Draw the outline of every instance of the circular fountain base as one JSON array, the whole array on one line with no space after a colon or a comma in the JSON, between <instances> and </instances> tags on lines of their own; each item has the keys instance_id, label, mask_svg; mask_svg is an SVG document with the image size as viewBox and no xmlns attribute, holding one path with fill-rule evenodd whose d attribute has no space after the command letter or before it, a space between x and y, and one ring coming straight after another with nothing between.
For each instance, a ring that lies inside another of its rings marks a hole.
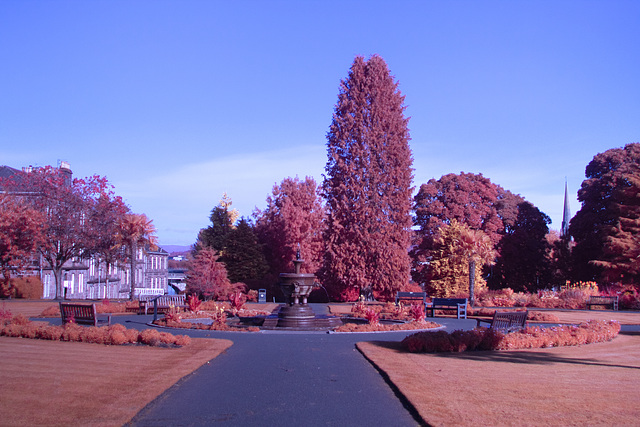
<instances>
[{"instance_id":1,"label":"circular fountain base","mask_svg":"<svg viewBox=\"0 0 640 427\"><path fill-rule=\"evenodd\" d=\"M335 316L321 315L316 315L313 311L311 307L305 304L296 304L292 305L286 305L282 306L277 314L273 314L264 319L261 329L298 330L302 331L307 330L312 331L333 329L343 324L341 319Z\"/></svg>"}]
</instances>

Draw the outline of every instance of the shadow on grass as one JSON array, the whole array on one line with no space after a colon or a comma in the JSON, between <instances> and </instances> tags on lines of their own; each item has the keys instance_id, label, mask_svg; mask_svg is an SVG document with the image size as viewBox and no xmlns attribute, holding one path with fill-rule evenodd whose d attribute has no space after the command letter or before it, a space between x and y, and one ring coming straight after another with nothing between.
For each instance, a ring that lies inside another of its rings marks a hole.
<instances>
[{"instance_id":1,"label":"shadow on grass","mask_svg":"<svg viewBox=\"0 0 640 427\"><path fill-rule=\"evenodd\" d=\"M627 365L617 364L591 358L572 358L560 356L554 353L553 350L544 352L540 351L516 350L498 350L494 351L474 351L454 353L422 353L430 356L450 359L476 361L537 365L569 364L629 369L640 369L640 366ZM399 354L409 354L399 342L371 341L370 344L383 348L395 351ZM622 332L618 335L640 336L640 332Z\"/></svg>"}]
</instances>

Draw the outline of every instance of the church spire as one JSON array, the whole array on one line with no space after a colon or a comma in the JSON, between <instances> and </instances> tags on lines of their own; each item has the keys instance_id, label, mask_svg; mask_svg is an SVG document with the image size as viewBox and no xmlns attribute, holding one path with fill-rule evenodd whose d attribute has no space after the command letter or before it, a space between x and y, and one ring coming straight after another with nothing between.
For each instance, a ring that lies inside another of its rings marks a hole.
<instances>
[{"instance_id":1,"label":"church spire","mask_svg":"<svg viewBox=\"0 0 640 427\"><path fill-rule=\"evenodd\" d=\"M561 236L569 236L569 224L571 217L568 194L568 187L566 177L565 180L565 187L564 206L562 223L561 228Z\"/></svg>"}]
</instances>

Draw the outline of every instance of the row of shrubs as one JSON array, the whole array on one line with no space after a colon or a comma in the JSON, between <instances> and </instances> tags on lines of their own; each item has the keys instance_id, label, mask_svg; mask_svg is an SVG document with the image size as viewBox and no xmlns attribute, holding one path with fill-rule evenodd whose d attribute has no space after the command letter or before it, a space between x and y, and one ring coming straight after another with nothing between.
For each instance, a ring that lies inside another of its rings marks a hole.
<instances>
[{"instance_id":1,"label":"row of shrubs","mask_svg":"<svg viewBox=\"0 0 640 427\"><path fill-rule=\"evenodd\" d=\"M579 282L574 284L569 283L556 290L542 290L535 293L515 292L510 288L495 290L482 290L476 296L475 306L488 307L520 307L543 308L574 309L584 309L590 296L619 296L619 307L623 309L636 310L640 309L640 294L632 285L612 285L605 289L600 289L595 282Z\"/></svg>"},{"instance_id":2,"label":"row of shrubs","mask_svg":"<svg viewBox=\"0 0 640 427\"><path fill-rule=\"evenodd\" d=\"M86 327L71 323L61 326L50 325L39 322L31 322L23 314L18 314L9 318L4 312L0 324L0 336L17 337L48 340L81 342L110 345L141 344L152 346L184 346L190 344L190 337L183 335L175 335L153 329L139 331L135 329L129 329L120 324L100 327Z\"/></svg>"},{"instance_id":3,"label":"row of shrubs","mask_svg":"<svg viewBox=\"0 0 640 427\"><path fill-rule=\"evenodd\" d=\"M419 332L406 337L401 343L404 349L410 352L421 353L456 352L490 350L505 350L567 346L572 346L609 341L616 337L620 330L620 324L615 321L606 321L592 320L576 326L572 325L548 328L528 327L516 332L505 334L492 329L482 328L467 331L457 330L450 333L444 331L426 332Z\"/></svg>"}]
</instances>

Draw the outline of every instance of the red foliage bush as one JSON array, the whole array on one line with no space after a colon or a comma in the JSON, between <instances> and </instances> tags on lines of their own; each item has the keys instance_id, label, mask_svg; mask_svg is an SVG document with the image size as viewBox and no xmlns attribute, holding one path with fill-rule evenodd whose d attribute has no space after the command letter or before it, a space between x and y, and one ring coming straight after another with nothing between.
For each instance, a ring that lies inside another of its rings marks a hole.
<instances>
[{"instance_id":1,"label":"red foliage bush","mask_svg":"<svg viewBox=\"0 0 640 427\"><path fill-rule=\"evenodd\" d=\"M459 330L448 333L445 331L425 332L421 332L408 336L402 341L402 345L410 352L427 352L431 353L440 352L456 352L494 349L502 334L493 330L479 330L464 331Z\"/></svg>"},{"instance_id":2,"label":"red foliage bush","mask_svg":"<svg viewBox=\"0 0 640 427\"><path fill-rule=\"evenodd\" d=\"M68 323L63 326L62 339L64 341L77 341L75 342L81 341L80 336L82 332L83 327L79 325L72 323Z\"/></svg>"},{"instance_id":3,"label":"red foliage bush","mask_svg":"<svg viewBox=\"0 0 640 427\"><path fill-rule=\"evenodd\" d=\"M248 291L246 295L248 303L249 302L257 302L258 300L258 291L254 289L252 289Z\"/></svg>"},{"instance_id":4,"label":"red foliage bush","mask_svg":"<svg viewBox=\"0 0 640 427\"><path fill-rule=\"evenodd\" d=\"M161 337L159 331L155 329L146 329L141 331L139 335L139 342L149 345L153 346L157 346L161 341Z\"/></svg>"},{"instance_id":5,"label":"red foliage bush","mask_svg":"<svg viewBox=\"0 0 640 427\"><path fill-rule=\"evenodd\" d=\"M601 292L602 295L612 296L619 295L619 307L623 309L636 310L640 310L640 295L637 290L635 286L631 285L627 285L615 284L607 288L605 292Z\"/></svg>"},{"instance_id":6,"label":"red foliage bush","mask_svg":"<svg viewBox=\"0 0 640 427\"><path fill-rule=\"evenodd\" d=\"M36 338L39 339L52 340L57 341L62 340L63 328L59 326L47 325L38 327L36 334Z\"/></svg>"},{"instance_id":7,"label":"red foliage bush","mask_svg":"<svg viewBox=\"0 0 640 427\"><path fill-rule=\"evenodd\" d=\"M24 325L30 323L29 319L22 314L20 313L15 315L14 315L11 321L13 324Z\"/></svg>"},{"instance_id":8,"label":"red foliage bush","mask_svg":"<svg viewBox=\"0 0 640 427\"><path fill-rule=\"evenodd\" d=\"M173 306L169 308L169 309L165 314L165 319L178 322L182 320L182 314L180 310L176 307Z\"/></svg>"},{"instance_id":9,"label":"red foliage bush","mask_svg":"<svg viewBox=\"0 0 640 427\"><path fill-rule=\"evenodd\" d=\"M130 343L130 341L128 341L127 337L123 331L115 330L113 330L109 332L109 341L108 343L112 345L122 345L126 343Z\"/></svg>"},{"instance_id":10,"label":"red foliage bush","mask_svg":"<svg viewBox=\"0 0 640 427\"><path fill-rule=\"evenodd\" d=\"M351 312L358 316L364 316L364 313L366 309L366 305L364 301L362 300L358 300L358 301L354 303L351 309Z\"/></svg>"},{"instance_id":11,"label":"red foliage bush","mask_svg":"<svg viewBox=\"0 0 640 427\"><path fill-rule=\"evenodd\" d=\"M246 297L240 292L239 291L231 294L229 296L230 303L232 311L234 315L243 307L246 301Z\"/></svg>"},{"instance_id":12,"label":"red foliage bush","mask_svg":"<svg viewBox=\"0 0 640 427\"><path fill-rule=\"evenodd\" d=\"M409 312L414 321L419 322L423 321L425 318L425 314L424 307L420 304L412 304L409 310Z\"/></svg>"},{"instance_id":13,"label":"red foliage bush","mask_svg":"<svg viewBox=\"0 0 640 427\"><path fill-rule=\"evenodd\" d=\"M58 317L60 316L60 312L59 307L58 305L51 305L44 309L40 315L40 317Z\"/></svg>"},{"instance_id":14,"label":"red foliage bush","mask_svg":"<svg viewBox=\"0 0 640 427\"><path fill-rule=\"evenodd\" d=\"M13 316L10 310L6 309L5 308L5 304L3 304L3 308L1 309L0 310L0 324L5 324L10 322Z\"/></svg>"},{"instance_id":15,"label":"red foliage bush","mask_svg":"<svg viewBox=\"0 0 640 427\"><path fill-rule=\"evenodd\" d=\"M129 329L119 324L101 327L85 327L72 323L67 324L63 326L43 325L28 321L24 321L25 317L13 316L17 321L12 321L0 325L0 336L21 337L25 338L68 341L113 345L119 345L138 342L150 345L185 345L190 342L189 337L175 336L169 333L150 329L140 332L134 329Z\"/></svg>"},{"instance_id":16,"label":"red foliage bush","mask_svg":"<svg viewBox=\"0 0 640 427\"><path fill-rule=\"evenodd\" d=\"M527 318L528 321L551 322L559 322L559 318L556 315L549 313L538 311L529 311Z\"/></svg>"},{"instance_id":17,"label":"red foliage bush","mask_svg":"<svg viewBox=\"0 0 640 427\"><path fill-rule=\"evenodd\" d=\"M428 332L420 332L406 337L402 342L403 347L410 352L455 352L481 350L499 350L581 345L596 342L608 341L616 337L620 330L620 323L613 321L596 321L592 320L577 326L567 326L550 328L530 327L517 332L506 334L489 329L481 328L468 331L456 331L449 333L444 331Z\"/></svg>"},{"instance_id":18,"label":"red foliage bush","mask_svg":"<svg viewBox=\"0 0 640 427\"><path fill-rule=\"evenodd\" d=\"M39 278L35 276L29 276L25 277L10 278L10 288L5 294L5 296L10 296L13 298L36 299L41 298L43 291L43 286Z\"/></svg>"},{"instance_id":19,"label":"red foliage bush","mask_svg":"<svg viewBox=\"0 0 640 427\"><path fill-rule=\"evenodd\" d=\"M378 325L379 323L379 311L376 310L370 307L366 309L365 308L364 314L365 318L366 318L370 325Z\"/></svg>"},{"instance_id":20,"label":"red foliage bush","mask_svg":"<svg viewBox=\"0 0 640 427\"><path fill-rule=\"evenodd\" d=\"M196 312L200 310L202 303L202 302L198 297L197 295L190 295L187 299L187 303L189 311L194 312Z\"/></svg>"},{"instance_id":21,"label":"red foliage bush","mask_svg":"<svg viewBox=\"0 0 640 427\"><path fill-rule=\"evenodd\" d=\"M205 311L210 311L229 310L231 309L230 304L227 302L218 302L211 300L207 300L202 302L200 310Z\"/></svg>"},{"instance_id":22,"label":"red foliage bush","mask_svg":"<svg viewBox=\"0 0 640 427\"><path fill-rule=\"evenodd\" d=\"M393 331L424 329L431 329L443 326L433 322L406 322L408 323L380 324L376 325L366 324L347 323L335 329L335 332L370 332Z\"/></svg>"},{"instance_id":23,"label":"red foliage bush","mask_svg":"<svg viewBox=\"0 0 640 427\"><path fill-rule=\"evenodd\" d=\"M191 340L191 339L189 336L185 335L179 335L175 337L175 345L180 346L186 346L190 344Z\"/></svg>"}]
</instances>

